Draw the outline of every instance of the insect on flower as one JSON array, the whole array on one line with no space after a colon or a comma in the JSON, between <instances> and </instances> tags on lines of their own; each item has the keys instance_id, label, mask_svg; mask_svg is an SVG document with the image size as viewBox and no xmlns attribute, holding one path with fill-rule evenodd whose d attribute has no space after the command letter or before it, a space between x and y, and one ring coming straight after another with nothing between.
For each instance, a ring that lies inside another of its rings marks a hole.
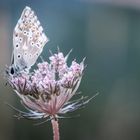
<instances>
[{"instance_id":1,"label":"insect on flower","mask_svg":"<svg viewBox=\"0 0 140 140\"><path fill-rule=\"evenodd\" d=\"M29 71L29 70L33 64L34 65L37 59L43 50L43 48L48 41L49 41L47 37L43 31L43 29L36 15L33 10L29 7L25 7L25 8L22 13L20 18L17 23L13 32L13 44L14 48L13 52L12 65L10 69L9 73L13 74L23 70Z\"/></svg>"},{"instance_id":2,"label":"insect on flower","mask_svg":"<svg viewBox=\"0 0 140 140\"><path fill-rule=\"evenodd\" d=\"M19 20L14 30L13 41L14 46L13 55L13 62L11 66L7 68L6 72L7 74L7 78L8 82L15 92L19 97L23 106L27 109L27 112L16 110L20 113L21 117L32 119L37 119L46 118L51 120L54 132L54 140L59 140L58 125L58 119L62 117L68 112L72 112L81 107L89 102L92 98L88 99L82 96L81 98L73 101L69 100L76 94L82 78L84 69L85 68L84 64L84 60L79 64L74 59L69 67L67 64L67 60L70 53L68 53L65 57L62 52L58 51L57 53L53 54L49 57L49 62L45 61L37 64L37 69L30 73L30 68L34 65L38 57L41 53L45 44L49 40L43 32L43 29L41 25L33 11L29 7L25 7Z\"/></svg>"}]
</instances>

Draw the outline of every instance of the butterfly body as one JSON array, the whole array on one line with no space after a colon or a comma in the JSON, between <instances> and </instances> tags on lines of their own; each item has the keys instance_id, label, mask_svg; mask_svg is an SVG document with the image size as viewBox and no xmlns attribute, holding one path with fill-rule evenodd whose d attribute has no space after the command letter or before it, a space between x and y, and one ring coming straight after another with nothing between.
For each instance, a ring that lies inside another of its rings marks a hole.
<instances>
[{"instance_id":1,"label":"butterfly body","mask_svg":"<svg viewBox=\"0 0 140 140\"><path fill-rule=\"evenodd\" d=\"M44 34L42 26L41 26L39 21L33 10L29 7L25 7L25 8L22 13L20 18L17 23L13 33L13 44L14 48L13 53L12 68L15 72L17 71L21 71L27 69L29 70L35 63L39 56L43 50L43 48L48 41L48 39L46 35Z\"/></svg>"}]
</instances>

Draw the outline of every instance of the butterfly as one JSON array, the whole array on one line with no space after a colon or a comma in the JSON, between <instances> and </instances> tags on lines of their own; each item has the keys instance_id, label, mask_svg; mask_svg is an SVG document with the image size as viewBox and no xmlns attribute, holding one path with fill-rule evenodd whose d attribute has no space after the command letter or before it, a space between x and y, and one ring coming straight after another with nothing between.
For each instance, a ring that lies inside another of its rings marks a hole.
<instances>
[{"instance_id":1,"label":"butterfly","mask_svg":"<svg viewBox=\"0 0 140 140\"><path fill-rule=\"evenodd\" d=\"M49 40L43 31L43 29L35 13L31 8L26 6L23 11L14 29L13 34L13 48L12 65L10 71L11 74L14 74L15 72L19 72L23 70L27 70L27 71L33 66L43 50L43 48L45 45Z\"/></svg>"}]
</instances>

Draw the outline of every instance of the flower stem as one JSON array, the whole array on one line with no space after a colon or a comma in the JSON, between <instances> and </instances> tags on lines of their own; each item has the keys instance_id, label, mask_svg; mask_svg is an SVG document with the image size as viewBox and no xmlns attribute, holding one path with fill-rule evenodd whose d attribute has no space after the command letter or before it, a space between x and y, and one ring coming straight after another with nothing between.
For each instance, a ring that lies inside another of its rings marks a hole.
<instances>
[{"instance_id":1,"label":"flower stem","mask_svg":"<svg viewBox=\"0 0 140 140\"><path fill-rule=\"evenodd\" d=\"M51 120L53 132L53 140L59 140L60 139L59 132L59 124L57 119L53 119Z\"/></svg>"}]
</instances>

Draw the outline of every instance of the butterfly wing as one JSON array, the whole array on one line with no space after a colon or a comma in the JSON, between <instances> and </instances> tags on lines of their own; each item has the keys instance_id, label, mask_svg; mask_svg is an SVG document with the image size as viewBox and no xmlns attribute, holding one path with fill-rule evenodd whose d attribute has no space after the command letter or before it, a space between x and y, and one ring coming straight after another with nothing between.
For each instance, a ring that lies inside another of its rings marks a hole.
<instances>
[{"instance_id":1,"label":"butterfly wing","mask_svg":"<svg viewBox=\"0 0 140 140\"><path fill-rule=\"evenodd\" d=\"M48 42L48 39L46 35L44 34L42 26L41 26L39 21L33 10L29 7L25 7L17 24L14 30L13 37L14 55L14 65L21 70L26 68L30 69L31 66L34 65L37 59L41 53L45 44Z\"/></svg>"}]
</instances>

